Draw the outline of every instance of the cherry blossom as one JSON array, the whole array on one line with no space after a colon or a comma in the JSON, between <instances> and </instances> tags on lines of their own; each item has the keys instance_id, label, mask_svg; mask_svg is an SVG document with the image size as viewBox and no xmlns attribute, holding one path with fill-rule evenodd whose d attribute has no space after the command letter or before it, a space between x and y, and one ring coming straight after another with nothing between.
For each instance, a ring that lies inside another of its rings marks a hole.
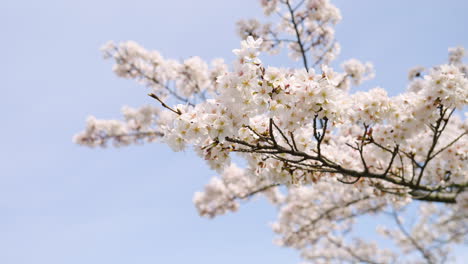
<instances>
[{"instance_id":1,"label":"cherry blossom","mask_svg":"<svg viewBox=\"0 0 468 264\"><path fill-rule=\"evenodd\" d=\"M329 66L341 49L334 38L334 27L341 19L340 11L327 0L292 1L288 0L260 0L261 7L272 22L263 23L255 19L241 21L237 24L241 42L239 48L233 50L236 58L229 67L221 58L209 63L196 56L180 61L164 58L158 51L149 51L131 41L117 44L110 42L103 47L104 57L115 61L114 72L120 77L133 79L149 88L149 94L161 108L150 106L137 109L124 107L124 121L88 119L86 129L73 138L76 143L92 147L106 146L111 140L116 147L155 141L169 145L174 151L182 151L190 147L220 176L213 177L203 191L195 194L193 200L200 215L212 218L239 209L240 203L261 194L278 208L278 219L272 225L278 245L298 249L305 261L312 263L442 263L452 259L449 246L466 242L468 197L468 127L467 114L462 115L468 103L467 67L463 62L464 51L463 47L450 48L447 64L412 68L408 74L409 83L405 92L390 97L384 88L378 87L352 92L351 86L357 87L374 76L373 64L353 59L342 62L340 71ZM381 247L377 242L361 236L354 231L357 222L364 217L385 217L393 226L375 225L376 234L395 243L393 248ZM302 64L300 68L281 68L265 65L261 60L264 53L276 54L284 49ZM418 211L416 220L409 224L403 220L411 215L411 210ZM246 162L242 169L232 162L233 156Z\"/></svg>"}]
</instances>

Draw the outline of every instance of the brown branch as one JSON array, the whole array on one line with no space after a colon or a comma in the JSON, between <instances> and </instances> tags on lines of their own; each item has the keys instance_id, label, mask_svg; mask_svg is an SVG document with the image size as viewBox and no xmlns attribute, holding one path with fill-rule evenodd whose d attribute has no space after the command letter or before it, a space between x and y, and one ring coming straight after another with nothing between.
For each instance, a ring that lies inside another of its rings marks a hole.
<instances>
[{"instance_id":1,"label":"brown branch","mask_svg":"<svg viewBox=\"0 0 468 264\"><path fill-rule=\"evenodd\" d=\"M261 192L263 192L271 188L279 186L279 184L270 184L253 191L243 196L239 196L235 198L242 199L246 199L252 197L252 196Z\"/></svg>"},{"instance_id":2,"label":"brown branch","mask_svg":"<svg viewBox=\"0 0 468 264\"><path fill-rule=\"evenodd\" d=\"M448 110L448 108L444 109L443 105L439 105L439 112L440 116L438 120L437 119L436 124L434 127L434 131L431 145L426 155L425 161L421 167L418 178L417 179L416 185L420 184L424 174L425 169L434 156L432 154L437 144L442 133L445 129L449 121L449 120L455 109L452 110L447 118L448 119L445 119L445 115ZM442 122L444 122L443 126Z\"/></svg>"},{"instance_id":3,"label":"brown branch","mask_svg":"<svg viewBox=\"0 0 468 264\"><path fill-rule=\"evenodd\" d=\"M436 151L431 157L431 159L432 159L442 152L449 148L453 145L464 136L467 135L468 135L468 132L464 132L448 144L440 149L441 150Z\"/></svg>"},{"instance_id":4,"label":"brown branch","mask_svg":"<svg viewBox=\"0 0 468 264\"><path fill-rule=\"evenodd\" d=\"M147 94L151 97L157 100L162 106L175 113L178 115L180 115L183 113L180 110L180 109L175 110L166 104L156 95L153 93L149 93L151 94Z\"/></svg>"},{"instance_id":5,"label":"brown branch","mask_svg":"<svg viewBox=\"0 0 468 264\"><path fill-rule=\"evenodd\" d=\"M417 185L412 182L408 182L400 177L387 173L376 173L368 171L358 171L346 168L334 162L322 154L319 156L314 156L301 151L298 151L292 148L287 148L280 145L266 142L266 145L258 144L255 145L242 140L226 137L226 141L241 145L247 148L234 148L233 151L236 152L257 153L262 154L272 155L273 158L278 159L278 154L289 154L291 158L282 158L282 161L286 163L296 163L299 161L290 159L294 157L301 158L301 165L308 166L311 165L306 163L309 161L319 162L320 167L342 175L358 178L365 178L382 180L388 182L401 186L407 187L412 191L407 194L414 196L412 198L419 200L443 202L444 203L455 203L457 192L441 192L444 190L439 187L434 188L434 187L423 185ZM464 186L450 186L457 188L459 191L465 188ZM391 154L395 151L389 150ZM313 166L310 167L313 171Z\"/></svg>"},{"instance_id":6,"label":"brown branch","mask_svg":"<svg viewBox=\"0 0 468 264\"><path fill-rule=\"evenodd\" d=\"M287 5L289 12L291 16L291 22L295 31L297 40L301 53L304 66L307 72L308 70L309 72L308 64L305 51L304 46L302 42L301 37L298 26L298 24L295 19L294 9L292 7L289 0L286 0L285 3Z\"/></svg>"}]
</instances>

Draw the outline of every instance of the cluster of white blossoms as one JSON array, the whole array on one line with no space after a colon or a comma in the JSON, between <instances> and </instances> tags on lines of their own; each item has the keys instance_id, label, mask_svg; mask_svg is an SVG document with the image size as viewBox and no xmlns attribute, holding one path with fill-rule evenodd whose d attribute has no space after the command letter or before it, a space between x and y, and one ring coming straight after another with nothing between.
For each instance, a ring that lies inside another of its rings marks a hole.
<instances>
[{"instance_id":1,"label":"cluster of white blossoms","mask_svg":"<svg viewBox=\"0 0 468 264\"><path fill-rule=\"evenodd\" d=\"M340 46L335 40L335 33L334 26L341 21L341 15L339 10L327 0L290 1L278 0L261 0L261 5L266 16L273 17L273 14L277 14L280 19L277 23L263 23L256 19L242 20L237 23L238 33L241 38L246 39L249 35L256 39L261 38L264 40L261 46L261 50L274 54L278 53L284 45L288 46L290 58L297 60L303 58L303 54L311 55L316 60L315 65L322 62L326 64L334 60L340 52Z\"/></svg>"},{"instance_id":2,"label":"cluster of white blossoms","mask_svg":"<svg viewBox=\"0 0 468 264\"><path fill-rule=\"evenodd\" d=\"M366 242L358 237L352 237L348 235L356 221L357 215L375 214L387 206L388 202L385 196L376 195L371 188L366 187L362 189L336 188L338 182L330 179L316 183L313 187L299 187L291 188L285 201L280 207L278 219L272 226L274 231L281 236L275 242L280 245L292 247L300 250L303 258L314 263L329 263L337 259L351 262L356 261L356 257L367 263L393 263L396 257L391 251L379 249L375 243Z\"/></svg>"},{"instance_id":3,"label":"cluster of white blossoms","mask_svg":"<svg viewBox=\"0 0 468 264\"><path fill-rule=\"evenodd\" d=\"M299 249L304 259L313 263L391 263L414 262L441 263L449 257L449 244L465 242L467 233L468 175L468 120L460 114L468 105L468 82L463 47L449 49L449 63L429 68L416 67L408 75L410 81L407 91L391 98L382 87L351 93L350 85L357 86L374 76L372 64L352 59L341 64L342 71L337 71L328 65L337 53L333 27L341 18L339 10L327 0L290 1L286 0L262 0L261 4L266 14L280 13L279 23L275 27L252 20L238 22L239 32L243 38L240 49L232 50L237 57L230 68L220 59L213 61L211 67L198 56L180 62L164 59L158 52L145 50L135 43L107 44L103 54L115 60L114 72L121 77L134 79L151 88L150 95L165 109L159 110L149 106L139 109L124 108L125 121L88 119L86 130L75 137L76 143L89 146L105 146L110 139L118 146L147 141L163 142L178 152L190 147L222 176L213 178L202 192L195 193L194 202L201 216L212 217L239 209L239 202L261 193L279 208L279 217L272 229L279 235L278 244ZM395 222L398 231L378 227L379 232L397 243L395 249L382 249L375 243L350 232L360 218L366 215L389 215ZM264 52L271 52L286 42L293 57L302 58L303 69L288 69L263 65L260 55ZM420 222L410 227L403 222L399 214L415 204L421 207ZM245 161L245 168L239 168L230 161L234 152ZM441 202L439 207L430 202Z\"/></svg>"},{"instance_id":4,"label":"cluster of white blossoms","mask_svg":"<svg viewBox=\"0 0 468 264\"><path fill-rule=\"evenodd\" d=\"M122 110L125 121L111 120L99 120L92 116L88 117L87 122L86 130L76 135L73 140L77 143L82 145L86 145L90 147L94 147L99 146L103 147L107 146L109 141L111 141L115 147L126 146L132 144L136 144L145 142L154 142L163 135L159 130L158 122L160 109L152 106L146 106L136 109L125 106Z\"/></svg>"},{"instance_id":5,"label":"cluster of white blossoms","mask_svg":"<svg viewBox=\"0 0 468 264\"><path fill-rule=\"evenodd\" d=\"M466 238L466 232L468 232L468 222L456 220L459 219L466 219L468 216L466 208L454 207L450 206L447 208L434 204L424 203L419 205L417 214L417 218L409 216L404 217L395 211L388 213L394 221L396 227L392 229L387 226L377 226L377 232L394 241L401 249L405 255L411 256L411 262L418 262L418 258L422 256L426 263L443 263L455 260L449 256L451 248L450 247L452 243L463 243ZM409 218L413 224L406 224L405 218Z\"/></svg>"},{"instance_id":6,"label":"cluster of white blossoms","mask_svg":"<svg viewBox=\"0 0 468 264\"><path fill-rule=\"evenodd\" d=\"M236 211L239 207L238 199L246 199L252 196L252 192L261 192L274 204L280 203L284 198L276 187L276 186L267 184L261 178L255 177L255 174L250 172L247 170L239 168L234 164L232 164L224 170L220 178L216 177L213 177L203 192L196 192L194 196L193 201L197 209L201 216L215 217L215 216L223 214L229 211ZM260 190L258 186L264 186L260 188Z\"/></svg>"},{"instance_id":7,"label":"cluster of white blossoms","mask_svg":"<svg viewBox=\"0 0 468 264\"><path fill-rule=\"evenodd\" d=\"M355 59L350 59L352 60L345 61L342 65L344 72L352 78L345 80L352 80L353 84L353 85L357 86L361 84L361 83L374 77L373 65L372 64L368 62L365 64L363 64L359 61Z\"/></svg>"},{"instance_id":8,"label":"cluster of white blossoms","mask_svg":"<svg viewBox=\"0 0 468 264\"><path fill-rule=\"evenodd\" d=\"M170 59L164 59L158 51L148 51L133 41L129 41L116 44L111 41L104 45L101 49L105 58L112 58L116 63L113 70L119 77L134 79L140 83L151 88L151 92L163 98L171 94L175 99L192 104L192 100L199 98L205 99L206 93L211 95L215 94L217 89L216 78L228 69L223 59L214 59L208 68L208 64L199 57L194 57L187 59L182 62Z\"/></svg>"}]
</instances>

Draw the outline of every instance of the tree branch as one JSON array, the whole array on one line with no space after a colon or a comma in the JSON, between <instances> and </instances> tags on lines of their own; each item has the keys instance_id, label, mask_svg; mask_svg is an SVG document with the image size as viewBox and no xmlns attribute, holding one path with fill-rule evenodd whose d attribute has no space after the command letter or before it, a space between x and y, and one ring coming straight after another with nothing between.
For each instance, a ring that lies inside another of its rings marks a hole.
<instances>
[{"instance_id":1,"label":"tree branch","mask_svg":"<svg viewBox=\"0 0 468 264\"><path fill-rule=\"evenodd\" d=\"M291 16L291 22L293 25L294 30L296 35L297 41L298 44L301 52L303 63L306 70L307 71L309 71L308 64L306 56L306 54L303 43L302 44L301 36L299 31L298 24L295 19L295 12L290 3L290 0L286 0L285 2L288 8L289 12Z\"/></svg>"}]
</instances>

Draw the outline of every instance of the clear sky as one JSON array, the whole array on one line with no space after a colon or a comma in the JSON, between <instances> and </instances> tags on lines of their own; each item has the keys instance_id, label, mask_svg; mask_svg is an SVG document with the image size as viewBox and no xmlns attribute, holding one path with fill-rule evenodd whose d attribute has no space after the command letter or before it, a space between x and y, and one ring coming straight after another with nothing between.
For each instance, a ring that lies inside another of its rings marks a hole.
<instances>
[{"instance_id":1,"label":"clear sky","mask_svg":"<svg viewBox=\"0 0 468 264\"><path fill-rule=\"evenodd\" d=\"M182 58L198 55L205 59L223 57L232 60L231 50L240 46L233 27L237 19L261 15L257 1L183 0L173 1L151 0L0 0L0 47L2 60L0 64L0 125L0 264L13 264L176 263L270 263L299 263L298 253L293 250L279 248L272 244L273 233L267 224L275 219L276 211L262 199L246 204L239 213L208 220L199 217L192 204L192 195L214 175L191 151L174 154L165 146L157 144L116 149L111 148L94 150L74 145L71 140L73 135L84 128L85 118L92 113L100 118L119 118L122 105L137 106L154 103L145 93L145 89L132 81L120 79L111 72L111 62L102 60L99 47L108 40L135 40L150 49L158 49L165 57ZM445 62L448 46L462 45L468 48L468 2L464 0L400 0L386 1L364 0L336 0L344 19L337 29L337 38L343 46L339 61L353 57L374 63L378 76L367 86L382 86L395 95L405 89L407 69L417 65L428 66ZM271 60L276 66L291 65L283 58Z\"/></svg>"}]
</instances>

